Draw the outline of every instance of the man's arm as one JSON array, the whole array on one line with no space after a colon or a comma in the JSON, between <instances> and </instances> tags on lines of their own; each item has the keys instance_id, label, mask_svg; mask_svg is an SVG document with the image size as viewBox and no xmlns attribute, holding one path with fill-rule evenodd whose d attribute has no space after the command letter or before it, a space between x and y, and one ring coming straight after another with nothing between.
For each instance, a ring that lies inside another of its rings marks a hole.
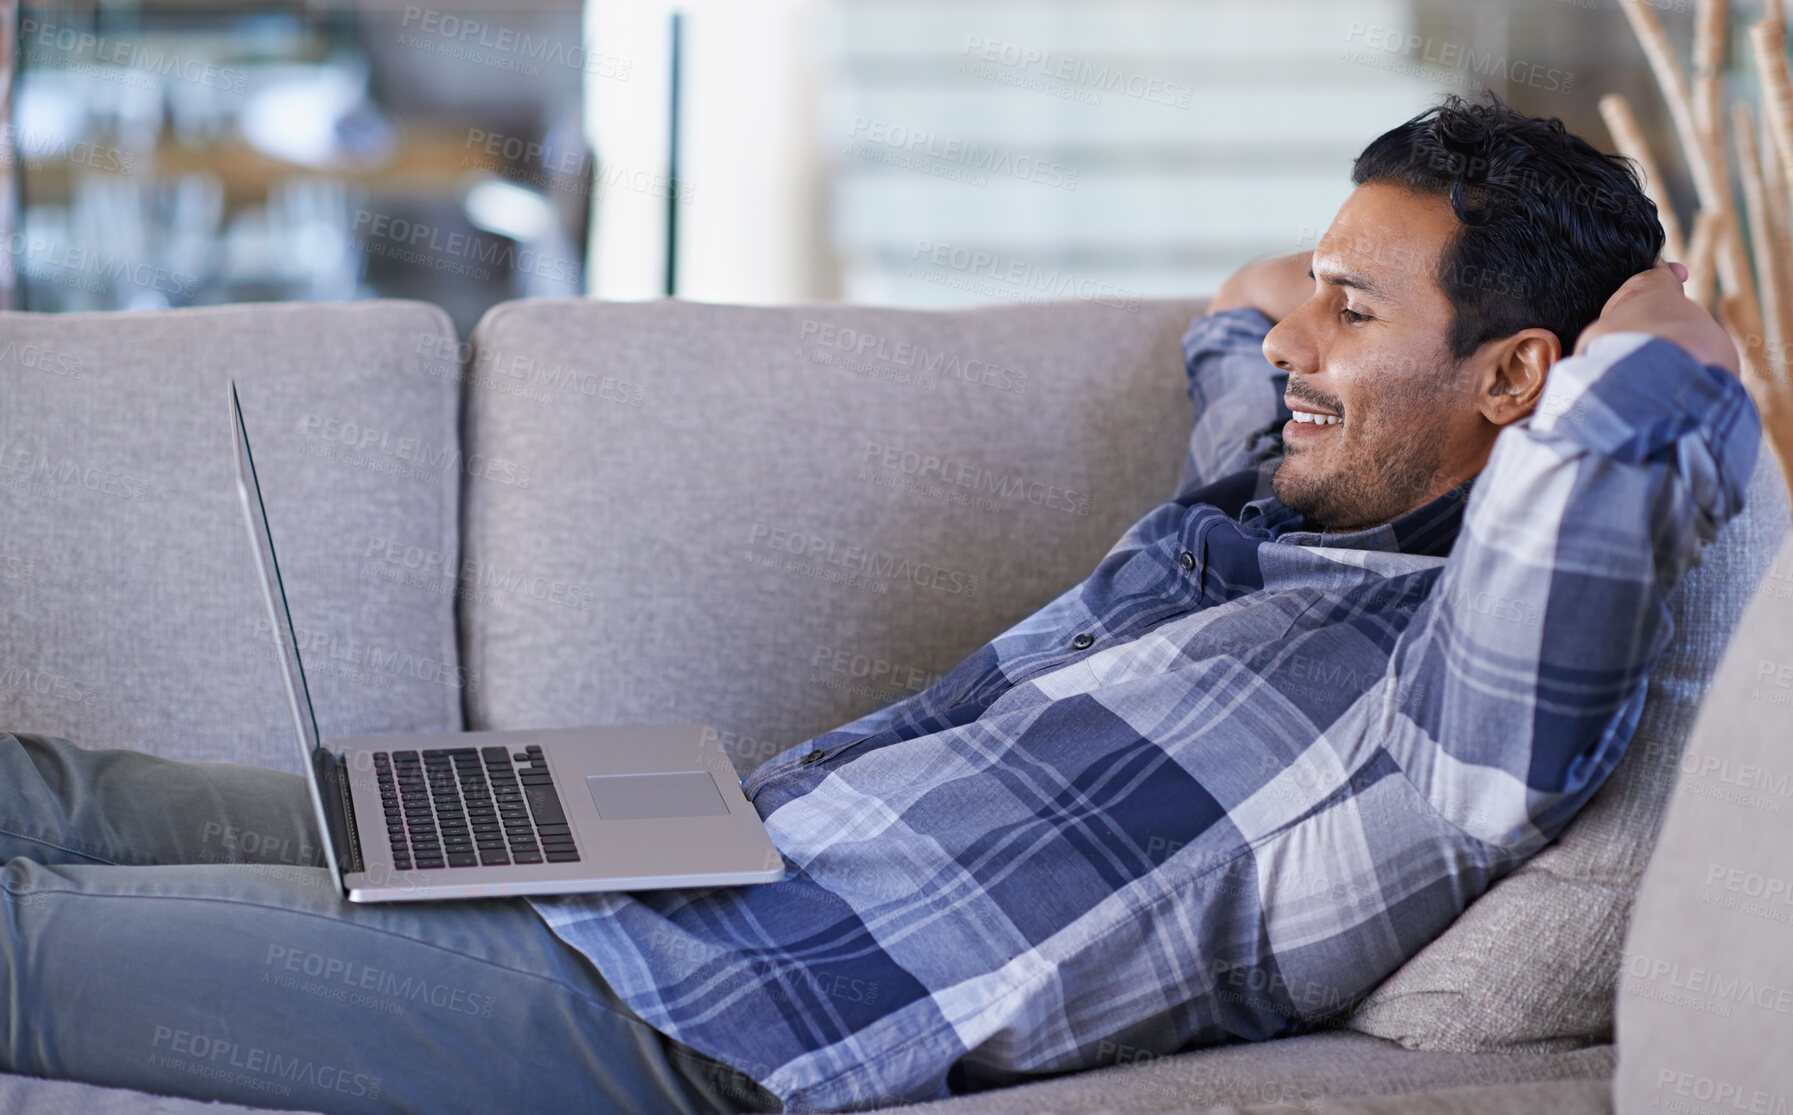
<instances>
[{"instance_id":1,"label":"man's arm","mask_svg":"<svg viewBox=\"0 0 1793 1115\"><path fill-rule=\"evenodd\" d=\"M1187 389L1196 413L1175 499L1181 501L1200 488L1231 474L1281 456L1280 427L1291 417L1282 399L1287 377L1262 356L1262 341L1272 326L1313 292L1314 282L1309 272L1311 251L1253 261L1223 283L1209 304L1207 315L1195 320L1183 338Z\"/></svg>"},{"instance_id":2,"label":"man's arm","mask_svg":"<svg viewBox=\"0 0 1793 1115\"><path fill-rule=\"evenodd\" d=\"M1255 308L1273 322L1278 322L1314 294L1316 284L1311 272L1312 251L1303 251L1285 255L1260 258L1245 265L1217 289L1209 307L1209 313L1240 307Z\"/></svg>"},{"instance_id":3,"label":"man's arm","mask_svg":"<svg viewBox=\"0 0 1793 1115\"><path fill-rule=\"evenodd\" d=\"M1765 437L1777 457L1789 490L1793 490L1793 375L1785 371L1775 373L1772 368L1779 359L1767 359L1770 375L1745 380L1761 418ZM1716 323L1692 321L1705 336L1704 340L1717 354L1712 358L1719 360L1735 374L1740 374L1737 353L1726 337L1722 339L1712 336ZM1632 290L1634 327L1652 332L1648 319L1650 308L1647 302L1640 308L1635 304L1640 292ZM1578 353L1600 335L1599 323L1585 331L1577 346ZM1668 264L1679 283L1686 280L1686 268L1679 264ZM1769 357L1785 357L1770 352ZM1610 315L1610 306L1602 321Z\"/></svg>"},{"instance_id":4,"label":"man's arm","mask_svg":"<svg viewBox=\"0 0 1793 1115\"><path fill-rule=\"evenodd\" d=\"M1637 723L1651 671L1672 634L1666 598L1720 528L1740 510L1761 439L1758 414L1735 374L1736 352L1715 322L1682 296L1675 274L1662 267L1628 281L1572 355L1553 366L1536 412L1501 433L1466 510L1463 527L1437 587L1396 641L1377 719L1365 743L1385 747L1422 794L1448 819L1475 837L1522 857L1554 836L1619 762Z\"/></svg>"}]
</instances>

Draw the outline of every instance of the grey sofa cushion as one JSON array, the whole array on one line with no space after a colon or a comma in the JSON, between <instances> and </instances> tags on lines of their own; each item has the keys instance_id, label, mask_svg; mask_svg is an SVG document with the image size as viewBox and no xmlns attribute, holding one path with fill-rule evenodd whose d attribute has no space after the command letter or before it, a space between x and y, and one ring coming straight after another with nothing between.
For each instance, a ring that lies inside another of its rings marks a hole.
<instances>
[{"instance_id":1,"label":"grey sofa cushion","mask_svg":"<svg viewBox=\"0 0 1793 1115\"><path fill-rule=\"evenodd\" d=\"M1415 1094L1321 1100L1310 1109L1327 1115L1543 1115L1607 1115L1614 1110L1610 1083L1602 1081L1565 1080L1474 1088L1451 1089ZM1268 1115L1289 1110L1286 1105L1252 1105L1244 1107L1213 1108L1201 1115Z\"/></svg>"},{"instance_id":2,"label":"grey sofa cushion","mask_svg":"<svg viewBox=\"0 0 1793 1115\"><path fill-rule=\"evenodd\" d=\"M1340 1115L1602 1115L1612 1109L1609 1097L1613 1060L1610 1047L1555 1054L1471 1055L1412 1053L1360 1035L1333 1033L1128 1061L1110 1068L933 1103L884 1109L909 1115L963 1115L1010 1112L1038 1115L1053 1112L1100 1115L1105 1112L1202 1112L1206 1115L1249 1115L1298 1109ZM26 1115L239 1115L256 1109L67 1082L0 1074L0 1111Z\"/></svg>"},{"instance_id":3,"label":"grey sofa cushion","mask_svg":"<svg viewBox=\"0 0 1793 1115\"><path fill-rule=\"evenodd\" d=\"M1221 1105L1249 1105L1275 1110L1299 1109L1333 1111L1333 1097L1404 1095L1462 1088L1488 1089L1526 1082L1551 1081L1595 1082L1599 1092L1613 1073L1613 1050L1606 1046L1551 1053L1461 1054L1412 1052L1388 1042L1343 1030L1265 1042L1214 1047L1165 1057L1135 1059L1123 1048L1115 1050L1117 1065L1004 1089L900 1108L907 1115L971 1115L975 1113L1035 1115L1046 1112L1195 1112ZM1476 1106L1451 1109L1479 1113Z\"/></svg>"},{"instance_id":4,"label":"grey sofa cushion","mask_svg":"<svg viewBox=\"0 0 1793 1115\"><path fill-rule=\"evenodd\" d=\"M466 425L469 455L513 463L527 484L471 480L464 523L472 591L463 598L463 658L482 681L469 702L470 725L485 728L692 720L714 725L742 774L779 751L911 692L1087 574L1131 522L1174 492L1191 420L1178 341L1201 304L1188 301L1145 302L1136 311L1084 302L923 312L828 305L756 308L666 302L529 301L495 307L476 329Z\"/></svg>"},{"instance_id":5,"label":"grey sofa cushion","mask_svg":"<svg viewBox=\"0 0 1793 1115\"><path fill-rule=\"evenodd\" d=\"M1793 623L1793 546L1781 548L1742 620L1688 744L1656 853L1639 890L1636 918L1627 940L1618 999L1617 1034L1626 1047L1622 1069L1615 1077L1615 1096L1622 1110L1785 1111L1793 1104L1793 868Z\"/></svg>"},{"instance_id":6,"label":"grey sofa cushion","mask_svg":"<svg viewBox=\"0 0 1793 1115\"><path fill-rule=\"evenodd\" d=\"M236 492L226 379L237 378L323 733L458 730L462 722L452 589L405 559L430 553L453 569L457 530L457 440L458 388L452 329L440 309L420 303L375 302L352 305L261 305L136 314L0 314L0 713L5 728L55 733L85 746L127 747L178 758L229 760L297 770L297 750Z\"/></svg>"},{"instance_id":7,"label":"grey sofa cushion","mask_svg":"<svg viewBox=\"0 0 1793 1115\"><path fill-rule=\"evenodd\" d=\"M66 1081L0 1074L0 1110L12 1115L251 1115L260 1115L268 1109L158 1095L127 1089L111 1088ZM298 1111L298 1115L316 1114Z\"/></svg>"},{"instance_id":8,"label":"grey sofa cushion","mask_svg":"<svg viewBox=\"0 0 1793 1115\"><path fill-rule=\"evenodd\" d=\"M1640 875L1651 856L1683 744L1740 614L1788 529L1788 495L1772 454L1764 443L1746 497L1746 510L1724 528L1670 600L1676 635L1650 679L1646 704L1627 755L1598 793L1556 841L1474 902L1450 929L1385 981L1347 1022L1351 1027L1419 1049L1468 1051L1610 1040L1620 953Z\"/></svg>"}]
</instances>

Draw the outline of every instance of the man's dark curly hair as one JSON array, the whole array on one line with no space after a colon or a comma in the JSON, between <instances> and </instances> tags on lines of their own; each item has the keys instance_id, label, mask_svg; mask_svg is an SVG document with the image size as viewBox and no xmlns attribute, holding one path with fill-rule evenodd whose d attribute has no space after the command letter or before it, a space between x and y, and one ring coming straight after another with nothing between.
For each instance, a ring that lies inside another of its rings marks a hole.
<instances>
[{"instance_id":1,"label":"man's dark curly hair","mask_svg":"<svg viewBox=\"0 0 1793 1115\"><path fill-rule=\"evenodd\" d=\"M1606 301L1629 277L1654 265L1665 241L1656 206L1642 191L1629 159L1603 153L1566 130L1560 119L1521 115L1490 91L1475 105L1456 95L1370 142L1353 164L1352 183L1392 183L1425 195L1447 197L1461 225L1440 260L1438 280L1456 313L1448 341L1454 358L1463 359L1484 343L1535 326L1552 330L1567 354L1582 329L1597 318Z\"/></svg>"}]
</instances>

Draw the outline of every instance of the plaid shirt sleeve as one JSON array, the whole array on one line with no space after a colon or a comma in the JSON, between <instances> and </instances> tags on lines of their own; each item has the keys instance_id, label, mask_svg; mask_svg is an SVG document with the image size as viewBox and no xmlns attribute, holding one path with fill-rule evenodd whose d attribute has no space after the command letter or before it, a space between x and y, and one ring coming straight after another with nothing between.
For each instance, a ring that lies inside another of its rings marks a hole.
<instances>
[{"instance_id":1,"label":"plaid shirt sleeve","mask_svg":"<svg viewBox=\"0 0 1793 1115\"><path fill-rule=\"evenodd\" d=\"M1220 479L1282 456L1281 426L1292 417L1283 399L1288 374L1275 368L1261 353L1262 341L1274 323L1256 308L1237 307L1194 319L1182 340L1188 394L1194 404L1195 416L1179 481L1178 502L1197 490Z\"/></svg>"},{"instance_id":2,"label":"plaid shirt sleeve","mask_svg":"<svg viewBox=\"0 0 1793 1115\"><path fill-rule=\"evenodd\" d=\"M1529 855L1553 838L1618 763L1642 710L1649 674L1673 633L1666 598L1722 524L1739 511L1760 442L1760 419L1741 382L1718 367L1703 367L1680 347L1639 332L1602 337L1583 355L1556 363L1534 414L1501 433L1469 501L1461 531L1439 584L1395 642L1387 678L1362 745L1383 747L1438 811L1477 839L1517 856Z\"/></svg>"}]
</instances>

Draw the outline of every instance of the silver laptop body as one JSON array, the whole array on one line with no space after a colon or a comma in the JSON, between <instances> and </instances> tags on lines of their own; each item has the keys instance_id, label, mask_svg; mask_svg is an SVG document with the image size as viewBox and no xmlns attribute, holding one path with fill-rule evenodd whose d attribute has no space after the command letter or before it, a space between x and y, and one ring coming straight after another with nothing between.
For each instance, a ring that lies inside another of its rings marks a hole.
<instances>
[{"instance_id":1,"label":"silver laptop body","mask_svg":"<svg viewBox=\"0 0 1793 1115\"><path fill-rule=\"evenodd\" d=\"M320 741L234 383L230 388L241 500L256 559L326 860L339 887L351 902L385 902L764 883L783 877L783 861L744 794L717 732L699 723L349 738Z\"/></svg>"}]
</instances>

